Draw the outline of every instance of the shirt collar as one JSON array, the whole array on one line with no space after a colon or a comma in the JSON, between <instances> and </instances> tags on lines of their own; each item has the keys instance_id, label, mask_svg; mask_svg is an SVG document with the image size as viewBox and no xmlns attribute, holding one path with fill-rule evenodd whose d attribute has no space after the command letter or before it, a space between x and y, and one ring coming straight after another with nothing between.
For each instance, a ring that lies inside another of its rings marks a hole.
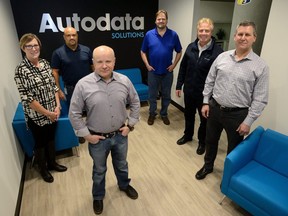
<instances>
[{"instance_id":1,"label":"shirt collar","mask_svg":"<svg viewBox=\"0 0 288 216\"><path fill-rule=\"evenodd\" d=\"M100 80L107 82L103 79L102 78L98 73L94 71L95 77L97 82L102 81ZM111 81L116 80L117 80L118 77L116 73L113 71L112 74Z\"/></svg>"},{"instance_id":2,"label":"shirt collar","mask_svg":"<svg viewBox=\"0 0 288 216\"><path fill-rule=\"evenodd\" d=\"M79 51L80 49L80 48L79 44L78 44L76 49L74 50L70 49L65 43L64 45L66 49L67 50L73 52Z\"/></svg>"},{"instance_id":3,"label":"shirt collar","mask_svg":"<svg viewBox=\"0 0 288 216\"><path fill-rule=\"evenodd\" d=\"M252 48L250 51L242 60L246 59L249 60L247 59L252 60L254 57L254 53ZM234 49L231 53L230 55L235 59L236 53L236 49Z\"/></svg>"},{"instance_id":4,"label":"shirt collar","mask_svg":"<svg viewBox=\"0 0 288 216\"><path fill-rule=\"evenodd\" d=\"M210 39L210 40L207 44L202 47L200 46L200 42L198 39L198 49L203 51L204 50L205 50L209 48L212 42L212 39Z\"/></svg>"}]
</instances>

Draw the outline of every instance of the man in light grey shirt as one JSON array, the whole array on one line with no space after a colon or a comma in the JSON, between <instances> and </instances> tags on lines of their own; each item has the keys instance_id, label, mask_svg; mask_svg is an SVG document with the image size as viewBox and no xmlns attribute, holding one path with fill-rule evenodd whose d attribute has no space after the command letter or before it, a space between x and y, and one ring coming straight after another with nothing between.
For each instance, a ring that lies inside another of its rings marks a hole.
<instances>
[{"instance_id":1,"label":"man in light grey shirt","mask_svg":"<svg viewBox=\"0 0 288 216\"><path fill-rule=\"evenodd\" d=\"M264 60L254 53L252 49L252 45L256 40L256 27L254 23L249 21L244 21L237 26L234 38L236 49L222 53L216 59L212 65L209 72L205 83L205 87L203 93L204 98L203 100L202 115L207 119L206 142L206 153L204 159L205 164L196 174L195 178L199 180L205 178L207 174L213 172L214 162L217 156L218 144L223 128L227 134L228 144L227 155L243 140L244 136L249 134L251 125L261 114L268 102L268 91L269 69Z\"/></svg>"},{"instance_id":2,"label":"man in light grey shirt","mask_svg":"<svg viewBox=\"0 0 288 216\"><path fill-rule=\"evenodd\" d=\"M75 87L70 106L69 115L70 120L77 136L84 137L88 142L90 155L93 160L93 186L92 190L93 198L93 207L95 214L101 214L103 210L103 201L105 194L105 176L107 168L106 161L109 154L111 152L113 166L115 174L117 178L119 190L123 191L132 199L138 199L138 192L129 184L131 179L128 178L128 165L127 161L128 141L128 133L134 129L134 125L139 121L140 101L137 93L129 78L119 73L113 72L115 64L115 55L112 48L105 46L99 46L93 50L93 63L95 68L95 72L88 75L80 80ZM82 112L83 108L87 111L87 115L86 119L82 119ZM130 111L128 112L126 108L128 103Z\"/></svg>"}]
</instances>

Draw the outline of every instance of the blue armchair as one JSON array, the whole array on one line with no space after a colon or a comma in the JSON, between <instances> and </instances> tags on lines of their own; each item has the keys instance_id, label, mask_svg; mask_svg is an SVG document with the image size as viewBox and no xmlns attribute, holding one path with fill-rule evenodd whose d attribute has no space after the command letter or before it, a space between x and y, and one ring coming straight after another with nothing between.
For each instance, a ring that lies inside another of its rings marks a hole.
<instances>
[{"instance_id":1,"label":"blue armchair","mask_svg":"<svg viewBox=\"0 0 288 216\"><path fill-rule=\"evenodd\" d=\"M125 75L130 79L134 86L139 96L140 101L147 101L148 99L148 85L144 84L142 80L141 70L138 68L131 68L127 69L123 69L115 70L117 72Z\"/></svg>"},{"instance_id":2,"label":"blue armchair","mask_svg":"<svg viewBox=\"0 0 288 216\"><path fill-rule=\"evenodd\" d=\"M288 215L288 136L279 133L270 129L264 130L263 127L259 126L230 153L225 159L222 183L221 190L223 194L255 216L275 215L280 216Z\"/></svg>"}]
</instances>

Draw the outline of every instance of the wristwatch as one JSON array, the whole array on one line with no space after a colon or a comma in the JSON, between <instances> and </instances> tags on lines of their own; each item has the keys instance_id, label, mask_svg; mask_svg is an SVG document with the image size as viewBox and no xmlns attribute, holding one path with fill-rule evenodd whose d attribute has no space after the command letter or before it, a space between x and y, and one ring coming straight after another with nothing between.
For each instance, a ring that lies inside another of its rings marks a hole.
<instances>
[{"instance_id":1,"label":"wristwatch","mask_svg":"<svg viewBox=\"0 0 288 216\"><path fill-rule=\"evenodd\" d=\"M127 125L127 126L131 132L134 130L134 126Z\"/></svg>"}]
</instances>

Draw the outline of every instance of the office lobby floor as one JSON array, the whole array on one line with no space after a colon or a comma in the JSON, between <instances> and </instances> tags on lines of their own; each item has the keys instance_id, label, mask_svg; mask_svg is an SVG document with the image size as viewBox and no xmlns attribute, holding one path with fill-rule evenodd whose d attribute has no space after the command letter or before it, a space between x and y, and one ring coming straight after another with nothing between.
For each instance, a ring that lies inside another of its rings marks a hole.
<instances>
[{"instance_id":1,"label":"office lobby floor","mask_svg":"<svg viewBox=\"0 0 288 216\"><path fill-rule=\"evenodd\" d=\"M247 212L226 198L221 206L217 203L224 197L219 188L222 175L224 159L226 155L225 132L220 140L218 155L215 163L214 172L210 174L203 180L195 180L195 174L203 165L203 155L196 155L197 141L198 116L196 124L194 140L182 146L177 145L176 141L183 135L184 121L183 113L171 104L169 108L169 117L171 122L169 126L163 124L162 120L158 117L152 126L147 125L148 113L148 106L144 104L141 108L141 119L129 136L128 160L129 166L129 175L132 180L131 185L139 192L139 198L133 201L118 189L110 157L108 159L108 169L106 177L106 196L104 200L104 207L103 216L196 216L234 216L249 215ZM61 173L51 172L55 179L52 184L44 182L34 168L30 168L30 163L26 167L26 175L22 200L20 214L22 216L87 216L94 215L92 204L91 190L92 186L92 160L89 156L87 142L79 146L80 157L77 157L75 151L67 152L57 156L59 163L68 166L67 172Z\"/></svg>"}]
</instances>

